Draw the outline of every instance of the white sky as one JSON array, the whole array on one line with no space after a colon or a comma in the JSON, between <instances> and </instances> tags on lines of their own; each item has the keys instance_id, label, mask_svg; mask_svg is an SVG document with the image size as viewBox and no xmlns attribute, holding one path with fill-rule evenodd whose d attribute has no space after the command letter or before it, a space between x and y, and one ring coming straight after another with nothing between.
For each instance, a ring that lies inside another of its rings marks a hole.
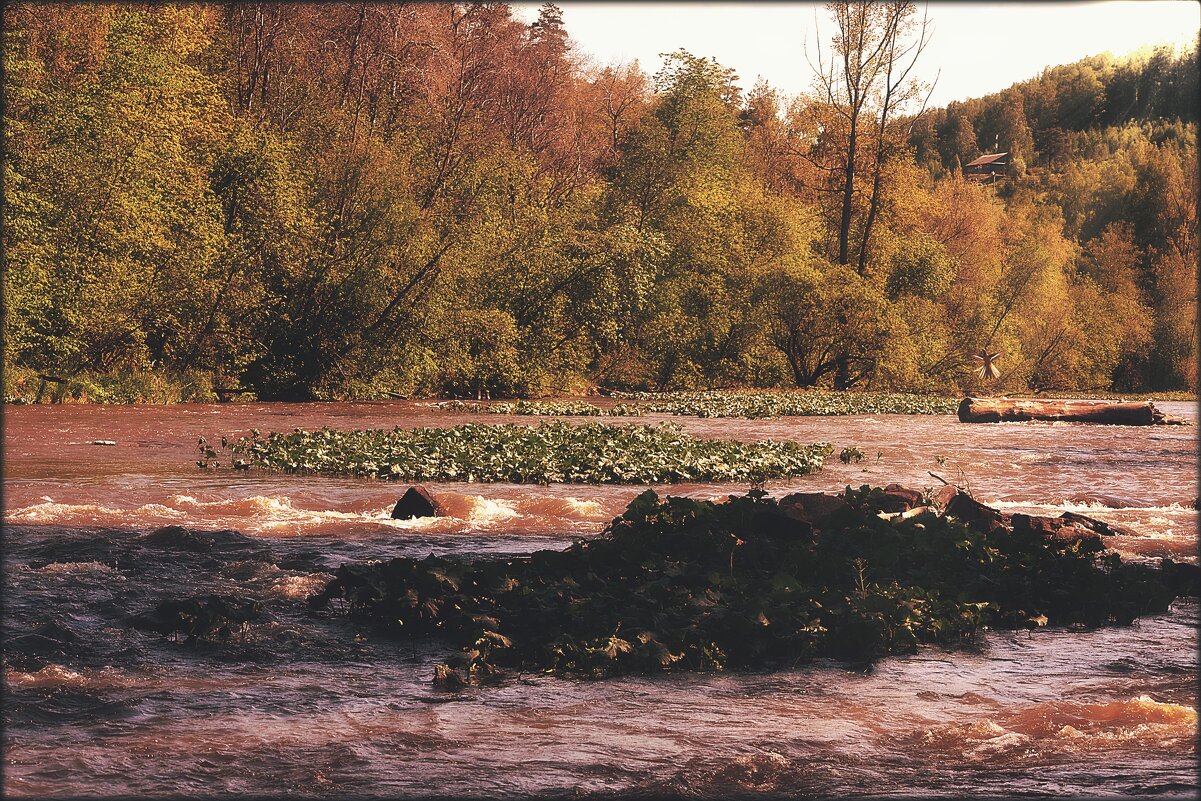
<instances>
[{"instance_id":1,"label":"white sky","mask_svg":"<svg viewBox=\"0 0 1201 801\"><path fill-rule=\"evenodd\" d=\"M943 106L950 101L985 95L1039 74L1044 68L1107 52L1120 57L1149 45L1168 44L1183 48L1191 45L1201 27L1201 4L1193 0L1106 0L1099 2L1022 3L930 2L927 11L933 26L932 41L914 71L927 84L939 73L930 105ZM748 90L760 74L785 95L808 90L811 72L802 47L806 39L812 53L817 29L827 41L833 28L821 4L808 3L575 2L562 0L559 4L568 33L581 51L602 64L638 60L643 70L652 76L663 63L658 55L684 47L697 56L713 57L739 74L742 87ZM528 20L536 19L539 2L513 4L515 12Z\"/></svg>"}]
</instances>

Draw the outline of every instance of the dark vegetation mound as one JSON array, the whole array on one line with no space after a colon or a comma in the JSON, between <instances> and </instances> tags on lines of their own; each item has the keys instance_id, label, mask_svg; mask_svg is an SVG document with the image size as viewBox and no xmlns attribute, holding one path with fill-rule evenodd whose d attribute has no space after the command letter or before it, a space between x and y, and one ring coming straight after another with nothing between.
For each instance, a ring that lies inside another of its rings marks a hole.
<instances>
[{"instance_id":1,"label":"dark vegetation mound","mask_svg":"<svg viewBox=\"0 0 1201 801\"><path fill-rule=\"evenodd\" d=\"M1169 572L1150 565L1126 563L1103 547L1092 521L1006 516L961 494L949 499L942 514L896 488L863 488L840 495L798 494L775 500L759 490L718 503L643 493L596 539L579 542L567 549L502 559L429 558L342 565L324 591L309 601L314 608L326 608L334 598L350 616L373 620L406 637L438 636L462 652L449 663L481 681L513 669L596 676L675 670L706 671L784 667L817 657L868 660L889 654L914 652L919 643L955 643L969 640L985 626L1006 627L1129 624L1141 615L1165 612L1177 592ZM439 670L444 687L463 680L448 666Z\"/></svg>"},{"instance_id":2,"label":"dark vegetation mound","mask_svg":"<svg viewBox=\"0 0 1201 801\"><path fill-rule=\"evenodd\" d=\"M252 599L223 595L210 595L168 600L158 604L152 612L136 615L127 620L131 625L166 635L185 634L190 641L203 637L217 636L224 639L244 629L246 624L260 620L263 612L261 603Z\"/></svg>"}]
</instances>

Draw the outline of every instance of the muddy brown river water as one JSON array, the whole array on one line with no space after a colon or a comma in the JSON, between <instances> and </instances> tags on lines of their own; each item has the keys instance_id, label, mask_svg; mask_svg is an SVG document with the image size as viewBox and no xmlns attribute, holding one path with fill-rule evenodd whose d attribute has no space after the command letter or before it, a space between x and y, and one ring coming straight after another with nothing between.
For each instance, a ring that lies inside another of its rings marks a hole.
<instances>
[{"instance_id":1,"label":"muddy brown river water","mask_svg":"<svg viewBox=\"0 0 1201 801\"><path fill-rule=\"evenodd\" d=\"M990 632L975 651L924 648L915 656L886 658L867 671L829 661L775 673L664 676L591 681L525 675L502 686L442 694L429 684L441 648L387 639L352 621L309 615L304 602L342 562L436 554L523 553L595 535L644 488L640 486L429 484L451 516L416 522L388 518L400 488L373 480L198 469L196 439L271 430L540 422L539 418L452 413L415 402L388 403L9 407L5 409L4 503L4 793L9 796L234 794L324 796L677 795L720 798L735 794L803 795L1126 794L1196 796L1197 601L1179 599L1168 614L1098 631ZM976 497L1005 509L1050 514L1072 509L1118 525L1124 532L1105 543L1131 559L1197 560L1197 428L1030 423L966 426L951 416L863 416L734 420L649 416L629 422L675 421L695 436L832 442L867 454L862 464L829 463L821 474L767 484L770 494L897 481L918 488L936 485L930 471L969 485ZM128 627L123 621L165 599L214 592L259 598L269 618L228 643L186 644ZM205 549L146 539L147 533L171 524L210 530L232 529ZM683 484L656 488L660 493L718 497L749 489L739 484ZM1162 403L1164 411L1198 421L1194 405Z\"/></svg>"}]
</instances>

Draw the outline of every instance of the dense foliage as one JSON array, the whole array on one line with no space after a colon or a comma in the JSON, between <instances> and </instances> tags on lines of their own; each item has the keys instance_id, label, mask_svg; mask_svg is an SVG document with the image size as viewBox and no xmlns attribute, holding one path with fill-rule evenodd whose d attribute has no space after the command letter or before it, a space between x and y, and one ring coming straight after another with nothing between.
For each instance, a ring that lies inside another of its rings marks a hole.
<instances>
[{"instance_id":1,"label":"dense foliage","mask_svg":"<svg viewBox=\"0 0 1201 801\"><path fill-rule=\"evenodd\" d=\"M1164 52L1125 61L1094 59L1057 68L995 96L917 115L918 86L857 86L852 132L847 102L819 79L806 95L786 99L762 81L745 93L729 69L680 49L651 77L632 65L593 67L572 45L558 9L547 3L532 22L501 4L9 4L4 9L5 397L33 397L42 372L68 379L56 392L96 400L213 398L212 389L247 388L263 399L378 397L388 393L483 397L579 392L590 386L685 390L740 386L961 392L980 388L969 354L985 346L1002 352L1000 390L1164 390L1196 387L1196 59ZM910 4L832 4L835 23L899 45L916 35ZM965 181L959 167L994 144L1017 155L1011 176L993 188Z\"/></svg>"},{"instance_id":2,"label":"dense foliage","mask_svg":"<svg viewBox=\"0 0 1201 801\"><path fill-rule=\"evenodd\" d=\"M919 643L960 643L987 625L1002 627L1129 624L1139 615L1164 612L1175 594L1154 567L1124 563L1092 537L1050 538L1033 529L998 527L986 533L932 512L895 522L880 517L885 493L865 486L818 514L801 512L758 491L718 503L644 493L597 539L582 541L563 551L538 551L528 557L479 559L438 557L342 565L326 589L311 601L318 608L340 598L351 615L373 620L403 637L440 637L462 652L452 663L483 680L506 668L599 676L672 670L715 670L795 666L799 661L827 656L858 660L914 651Z\"/></svg>"},{"instance_id":3,"label":"dense foliage","mask_svg":"<svg viewBox=\"0 0 1201 801\"><path fill-rule=\"evenodd\" d=\"M262 435L257 431L230 444L234 468L264 467L292 472L318 472L377 477L388 480L509 482L514 483L657 483L691 481L734 482L759 482L774 478L805 475L820 469L832 449L828 444L803 445L793 442L764 441L748 443L692 438L675 425L575 425L559 422L536 426L467 424L449 428L338 431L327 429ZM217 455L210 447L205 454Z\"/></svg>"}]
</instances>

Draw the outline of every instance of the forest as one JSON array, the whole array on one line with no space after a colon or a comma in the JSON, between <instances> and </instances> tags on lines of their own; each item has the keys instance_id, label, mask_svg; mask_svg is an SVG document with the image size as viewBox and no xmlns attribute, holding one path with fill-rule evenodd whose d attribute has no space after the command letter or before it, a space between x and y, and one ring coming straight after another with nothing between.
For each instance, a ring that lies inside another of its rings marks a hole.
<instances>
[{"instance_id":1,"label":"forest","mask_svg":"<svg viewBox=\"0 0 1201 801\"><path fill-rule=\"evenodd\" d=\"M824 15L829 57L813 62L811 90L794 98L761 80L744 92L735 73L702 54L673 51L653 76L636 64L598 65L573 45L558 8L547 2L530 24L505 4L405 3L9 4L4 11L4 398L30 396L43 374L63 377L88 401L214 400L214 389L245 389L264 401L385 397L526 397L618 389L820 388L953 394L983 389L972 353L998 352L1001 374L987 389L1015 392L1197 391L1197 53L1166 49L1057 66L994 95L929 109L911 71L930 35L914 3L832 3ZM995 151L1010 154L1003 173L980 181L963 173L973 158Z\"/></svg>"}]
</instances>

